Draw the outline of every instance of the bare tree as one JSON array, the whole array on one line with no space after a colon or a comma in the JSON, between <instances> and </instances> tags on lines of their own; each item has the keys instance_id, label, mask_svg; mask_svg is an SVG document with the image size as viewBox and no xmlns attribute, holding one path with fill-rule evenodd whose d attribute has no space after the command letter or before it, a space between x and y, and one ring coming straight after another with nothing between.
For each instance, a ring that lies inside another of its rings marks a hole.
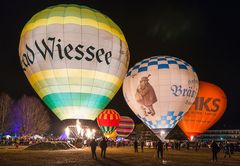
<instances>
[{"instance_id":1,"label":"bare tree","mask_svg":"<svg viewBox=\"0 0 240 166\"><path fill-rule=\"evenodd\" d=\"M13 102L13 101L9 95L5 93L1 93L0 96L0 133L2 133L6 132L6 131L9 126L7 118L8 116L11 105Z\"/></svg>"},{"instance_id":2,"label":"bare tree","mask_svg":"<svg viewBox=\"0 0 240 166\"><path fill-rule=\"evenodd\" d=\"M48 131L50 124L50 120L48 112L46 108L40 101L38 98L24 95L23 97L14 104L13 105L11 112L11 117L12 129L16 131L21 135L43 134Z\"/></svg>"}]
</instances>

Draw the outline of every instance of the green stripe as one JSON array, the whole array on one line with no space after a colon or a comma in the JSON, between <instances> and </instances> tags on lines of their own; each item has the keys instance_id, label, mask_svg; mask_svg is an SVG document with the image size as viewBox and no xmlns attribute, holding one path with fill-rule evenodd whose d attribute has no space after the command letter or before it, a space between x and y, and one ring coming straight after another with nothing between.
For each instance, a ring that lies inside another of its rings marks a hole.
<instances>
[{"instance_id":1,"label":"green stripe","mask_svg":"<svg viewBox=\"0 0 240 166\"><path fill-rule=\"evenodd\" d=\"M116 128L117 127L109 126L99 126L102 132L106 134L111 134Z\"/></svg>"},{"instance_id":2,"label":"green stripe","mask_svg":"<svg viewBox=\"0 0 240 166\"><path fill-rule=\"evenodd\" d=\"M43 101L47 104L50 109L54 109L59 107L70 106L84 106L94 108L104 109L106 105L110 102L110 99L104 96L94 94L84 93L54 93L43 97Z\"/></svg>"},{"instance_id":3,"label":"green stripe","mask_svg":"<svg viewBox=\"0 0 240 166\"><path fill-rule=\"evenodd\" d=\"M26 25L29 23L32 23L38 20L39 19L45 19L56 16L63 16L61 17L68 16L74 16L74 17L90 19L96 20L99 22L109 25L116 30L121 34L123 34L121 30L110 18L105 15L94 9L92 9L86 6L81 6L74 4L59 4L61 5L52 6L46 9L41 11L33 16ZM80 10L83 9L85 10Z\"/></svg>"}]
</instances>

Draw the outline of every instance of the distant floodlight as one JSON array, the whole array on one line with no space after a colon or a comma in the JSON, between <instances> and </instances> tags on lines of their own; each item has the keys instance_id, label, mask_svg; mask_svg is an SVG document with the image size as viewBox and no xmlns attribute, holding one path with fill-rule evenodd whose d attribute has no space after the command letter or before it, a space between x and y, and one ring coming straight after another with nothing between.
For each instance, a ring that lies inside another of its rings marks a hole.
<instances>
[{"instance_id":1,"label":"distant floodlight","mask_svg":"<svg viewBox=\"0 0 240 166\"><path fill-rule=\"evenodd\" d=\"M190 136L190 137L191 142L194 138L194 136Z\"/></svg>"},{"instance_id":2,"label":"distant floodlight","mask_svg":"<svg viewBox=\"0 0 240 166\"><path fill-rule=\"evenodd\" d=\"M77 134L79 135L81 132L81 124L78 119L77 121L76 119L76 124Z\"/></svg>"},{"instance_id":3,"label":"distant floodlight","mask_svg":"<svg viewBox=\"0 0 240 166\"><path fill-rule=\"evenodd\" d=\"M94 129L92 129L92 138L96 138L95 137L96 130Z\"/></svg>"},{"instance_id":4,"label":"distant floodlight","mask_svg":"<svg viewBox=\"0 0 240 166\"><path fill-rule=\"evenodd\" d=\"M165 133L165 131L161 130L160 134L161 134L162 137Z\"/></svg>"},{"instance_id":5,"label":"distant floodlight","mask_svg":"<svg viewBox=\"0 0 240 166\"><path fill-rule=\"evenodd\" d=\"M67 137L68 138L69 138L70 132L69 127L66 127L65 132L65 133Z\"/></svg>"},{"instance_id":6,"label":"distant floodlight","mask_svg":"<svg viewBox=\"0 0 240 166\"><path fill-rule=\"evenodd\" d=\"M81 128L81 136L83 139L84 133L84 129Z\"/></svg>"},{"instance_id":7,"label":"distant floodlight","mask_svg":"<svg viewBox=\"0 0 240 166\"><path fill-rule=\"evenodd\" d=\"M91 129L86 129L86 136L89 140L90 139L92 134L90 130Z\"/></svg>"}]
</instances>

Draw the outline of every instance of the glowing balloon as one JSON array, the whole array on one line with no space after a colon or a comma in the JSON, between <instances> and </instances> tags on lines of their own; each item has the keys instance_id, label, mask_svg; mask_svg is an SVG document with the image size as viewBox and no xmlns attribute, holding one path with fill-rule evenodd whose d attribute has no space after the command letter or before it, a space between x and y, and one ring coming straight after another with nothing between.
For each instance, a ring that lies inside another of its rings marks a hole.
<instances>
[{"instance_id":1,"label":"glowing balloon","mask_svg":"<svg viewBox=\"0 0 240 166\"><path fill-rule=\"evenodd\" d=\"M127 71L129 62L129 55L128 46L124 36L120 29L110 18L96 10L92 9L88 7L71 4L60 4L62 5L52 6L34 15L27 23L22 31L20 40L19 51L20 61L25 74L32 86L40 97L57 116L60 120L69 119L89 119L94 120L110 101L116 93L120 87L123 79Z\"/></svg>"},{"instance_id":2,"label":"glowing balloon","mask_svg":"<svg viewBox=\"0 0 240 166\"><path fill-rule=\"evenodd\" d=\"M128 104L135 114L161 139L164 139L172 128L176 125L183 115L189 108L194 101L197 94L198 88L198 79L197 75L193 69L191 65L180 59L175 57L167 56L156 56L149 58L145 59L138 63L129 70L123 84L123 91L125 99Z\"/></svg>"},{"instance_id":3,"label":"glowing balloon","mask_svg":"<svg viewBox=\"0 0 240 166\"><path fill-rule=\"evenodd\" d=\"M115 139L118 135L115 129L113 132L109 134L105 133L104 136L111 139Z\"/></svg>"},{"instance_id":4,"label":"glowing balloon","mask_svg":"<svg viewBox=\"0 0 240 166\"><path fill-rule=\"evenodd\" d=\"M187 136L190 139L194 137L199 135L204 132L217 122L222 116L226 109L227 101L226 95L225 94L222 89L215 85L207 82L200 81L198 93L194 103L192 105L186 114L184 115L182 119L178 124Z\"/></svg>"},{"instance_id":5,"label":"glowing balloon","mask_svg":"<svg viewBox=\"0 0 240 166\"><path fill-rule=\"evenodd\" d=\"M125 138L129 136L132 132L133 131L135 126L134 122L130 117L126 116L120 116L120 120L119 125L116 129L117 135L123 138Z\"/></svg>"},{"instance_id":6,"label":"glowing balloon","mask_svg":"<svg viewBox=\"0 0 240 166\"><path fill-rule=\"evenodd\" d=\"M120 115L115 110L111 109L106 109L104 110L98 115L97 120L98 125L104 134L110 134L115 130L117 126L119 126L120 119Z\"/></svg>"}]
</instances>

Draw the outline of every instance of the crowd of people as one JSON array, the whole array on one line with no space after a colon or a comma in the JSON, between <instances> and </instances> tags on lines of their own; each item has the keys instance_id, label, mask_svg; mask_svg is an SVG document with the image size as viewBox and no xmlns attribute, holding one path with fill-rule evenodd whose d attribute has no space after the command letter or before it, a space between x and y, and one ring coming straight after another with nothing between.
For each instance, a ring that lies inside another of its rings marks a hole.
<instances>
[{"instance_id":1,"label":"crowd of people","mask_svg":"<svg viewBox=\"0 0 240 166\"><path fill-rule=\"evenodd\" d=\"M221 150L224 154L224 158L229 157L230 159L231 155L233 155L235 150L234 145L233 143L229 143L228 141L218 143L215 141L214 140L211 144L212 156L212 160L213 162L217 162L218 158L217 155Z\"/></svg>"},{"instance_id":2,"label":"crowd of people","mask_svg":"<svg viewBox=\"0 0 240 166\"><path fill-rule=\"evenodd\" d=\"M86 146L91 146L92 158L97 160L97 156L96 152L97 146L99 146L101 150L101 158L106 158L107 148L108 147L120 147L131 146L134 148L134 152L137 153L140 151L138 149L140 145L141 151L142 152L144 152L144 148L155 148L157 157L163 160L164 152L168 150L169 149L175 150L179 150L182 148L186 148L187 150L192 149L193 149L197 152L198 150L202 148L207 147L211 148L212 154L212 161L216 163L218 159L218 155L219 151L224 153L224 158L228 157L229 159L234 153L234 151L239 151L236 147L240 147L239 143L234 145L233 143L229 143L228 141L223 142L219 142L213 141L211 143L207 142L197 142L199 141L193 142L186 141L184 142L179 141L171 142L163 142L160 140L151 142L151 144L147 144L145 143L147 142L142 139L138 140L137 139L130 141L131 140L119 141L114 141L110 139L104 137L102 138L97 140L93 139L92 140L80 141L82 145L82 146L79 147ZM58 138L49 137L45 137L42 139L25 136L20 138L15 137L5 138L0 138L0 145L3 146L16 146L17 149L20 145L24 145L27 146L33 144L40 143L38 142L56 141L60 141L60 139ZM76 145L80 142L71 140L70 144L76 144Z\"/></svg>"}]
</instances>

